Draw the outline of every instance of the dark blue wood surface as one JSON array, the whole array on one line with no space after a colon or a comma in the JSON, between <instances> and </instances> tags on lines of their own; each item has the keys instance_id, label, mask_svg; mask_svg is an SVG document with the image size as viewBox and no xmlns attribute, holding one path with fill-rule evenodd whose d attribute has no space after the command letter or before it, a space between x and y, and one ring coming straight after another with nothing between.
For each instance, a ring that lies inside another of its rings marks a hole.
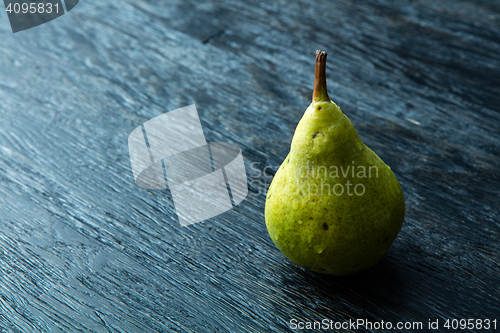
<instances>
[{"instance_id":1,"label":"dark blue wood surface","mask_svg":"<svg viewBox=\"0 0 500 333\"><path fill-rule=\"evenodd\" d=\"M13 34L5 11L0 14L0 332L284 332L292 329L291 320L312 321L327 319L339 322L362 319L378 322L427 322L439 320L441 332L446 319L495 319L500 330L500 7L497 1L388 1L236 1L148 0L82 1L69 13L41 26ZM407 212L404 227L386 256L374 267L350 277L338 278L311 273L291 263L278 251L267 234L264 219L265 189L288 152L296 124L311 101L315 52L317 48L328 52L327 76L330 96L353 122L364 142L392 167L405 193ZM241 146L249 179L249 197L234 209L208 221L180 228L169 190L143 190L134 184L126 140L131 130L157 115L195 103L208 141L232 142Z\"/></svg>"}]
</instances>

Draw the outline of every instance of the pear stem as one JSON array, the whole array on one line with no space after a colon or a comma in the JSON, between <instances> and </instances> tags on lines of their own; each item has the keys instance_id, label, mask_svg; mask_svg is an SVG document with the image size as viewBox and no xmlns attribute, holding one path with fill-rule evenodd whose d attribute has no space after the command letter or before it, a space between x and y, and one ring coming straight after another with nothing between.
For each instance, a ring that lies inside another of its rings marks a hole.
<instances>
[{"instance_id":1,"label":"pear stem","mask_svg":"<svg viewBox=\"0 0 500 333\"><path fill-rule=\"evenodd\" d=\"M327 53L319 50L316 51L315 75L314 82L314 86L312 100L313 102L330 101L327 91L326 78L326 63Z\"/></svg>"}]
</instances>

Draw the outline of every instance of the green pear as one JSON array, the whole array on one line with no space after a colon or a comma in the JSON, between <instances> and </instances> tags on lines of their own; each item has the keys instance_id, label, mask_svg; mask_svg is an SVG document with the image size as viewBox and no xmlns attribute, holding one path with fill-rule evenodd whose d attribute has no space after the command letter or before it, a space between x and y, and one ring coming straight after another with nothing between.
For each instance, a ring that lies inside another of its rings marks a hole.
<instances>
[{"instance_id":1,"label":"green pear","mask_svg":"<svg viewBox=\"0 0 500 333\"><path fill-rule=\"evenodd\" d=\"M401 186L391 169L369 148L362 141L352 123L328 96L326 84L326 52L317 51L313 97L312 102L305 112L297 127L292 140L290 152L278 170L268 190L265 209L266 225L270 236L277 248L292 262L315 272L342 276L361 271L377 263L389 249L402 227L405 214L405 202Z\"/></svg>"}]
</instances>

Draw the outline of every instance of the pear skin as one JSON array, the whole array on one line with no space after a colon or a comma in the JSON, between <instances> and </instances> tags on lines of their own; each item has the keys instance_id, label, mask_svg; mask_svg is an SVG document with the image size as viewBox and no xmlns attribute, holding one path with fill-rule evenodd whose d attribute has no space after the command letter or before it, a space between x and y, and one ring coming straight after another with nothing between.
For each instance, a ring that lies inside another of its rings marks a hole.
<instances>
[{"instance_id":1,"label":"pear skin","mask_svg":"<svg viewBox=\"0 0 500 333\"><path fill-rule=\"evenodd\" d=\"M315 272L343 276L361 271L377 263L388 250L402 228L405 214L404 196L398 180L390 168L369 148L362 141L351 122L328 96L326 84L326 52L317 51L313 99L299 123L292 140L290 152L278 170L267 192L265 211L266 225L270 236L277 248L292 262Z\"/></svg>"}]
</instances>

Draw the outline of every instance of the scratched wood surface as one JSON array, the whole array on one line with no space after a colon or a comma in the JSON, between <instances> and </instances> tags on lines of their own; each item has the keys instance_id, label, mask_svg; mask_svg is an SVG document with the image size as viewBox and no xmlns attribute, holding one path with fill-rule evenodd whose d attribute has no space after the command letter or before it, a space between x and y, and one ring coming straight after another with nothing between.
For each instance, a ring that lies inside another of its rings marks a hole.
<instances>
[{"instance_id":1,"label":"scratched wood surface","mask_svg":"<svg viewBox=\"0 0 500 333\"><path fill-rule=\"evenodd\" d=\"M290 320L311 321L326 319L341 322L358 319L395 323L441 321L464 318L500 320L500 7L497 1L433 0L405 1L386 0L334 1L278 0L269 4L263 1L125 0L86 0L57 20L14 35L2 10L0 24L0 332L284 332L292 329ZM338 278L315 274L295 266L280 254L266 233L264 218L265 189L287 153L294 129L311 99L315 50L328 51L327 76L330 96L351 119L365 143L393 168L404 190L407 208L404 227L387 255L373 268L350 277ZM181 229L169 190L144 190L134 185L126 137L136 127L157 115L195 103L208 141L236 142L242 149L249 180L249 195L241 204L221 216Z\"/></svg>"}]
</instances>

